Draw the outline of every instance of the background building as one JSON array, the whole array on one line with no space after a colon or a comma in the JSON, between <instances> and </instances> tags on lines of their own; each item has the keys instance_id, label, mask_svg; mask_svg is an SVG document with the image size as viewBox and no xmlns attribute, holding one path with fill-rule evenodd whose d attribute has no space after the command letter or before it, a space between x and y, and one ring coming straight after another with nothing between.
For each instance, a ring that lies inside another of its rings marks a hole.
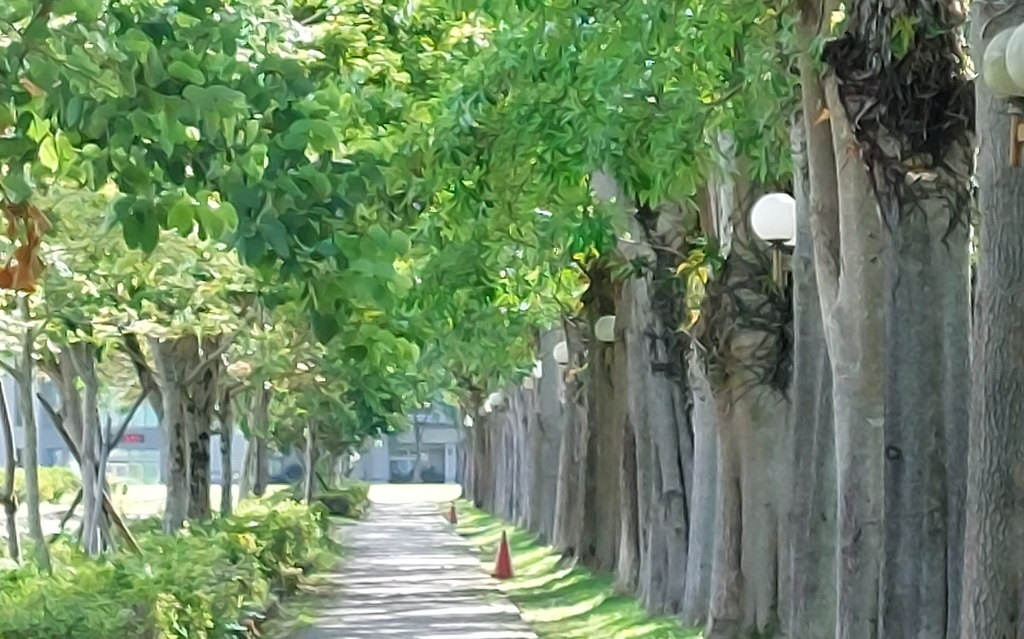
<instances>
[{"instance_id":1,"label":"background building","mask_svg":"<svg viewBox=\"0 0 1024 639\"><path fill-rule=\"evenodd\" d=\"M107 467L108 474L130 483L158 484L163 482L166 460L166 454L163 435L155 412L149 402L144 402L135 413L121 442L112 452ZM39 462L41 466L66 466L77 470L77 466L64 441L50 416L36 399L35 411L38 428ZM17 384L10 376L3 376L3 390L14 426L14 436L19 455L24 443L24 431L21 426L20 411L17 400ZM232 455L235 472L242 468L246 439L235 429ZM59 398L56 386L52 382L39 380L36 384L36 392L43 396L55 407L59 406ZM211 479L219 481L221 466L219 451L219 436L211 437ZM117 428L124 416L119 413L112 414L102 410L104 423L108 414ZM4 450L5 442L0 441L0 455Z\"/></svg>"},{"instance_id":2,"label":"background building","mask_svg":"<svg viewBox=\"0 0 1024 639\"><path fill-rule=\"evenodd\" d=\"M390 435L370 443L357 462L352 474L353 478L377 483L390 482L413 482L416 459L416 436L418 430L420 439L420 481L424 483L455 483L457 479L459 459L458 450L462 444L463 432L458 422L456 409L441 403L435 403L410 415L413 426L408 431Z\"/></svg>"}]
</instances>

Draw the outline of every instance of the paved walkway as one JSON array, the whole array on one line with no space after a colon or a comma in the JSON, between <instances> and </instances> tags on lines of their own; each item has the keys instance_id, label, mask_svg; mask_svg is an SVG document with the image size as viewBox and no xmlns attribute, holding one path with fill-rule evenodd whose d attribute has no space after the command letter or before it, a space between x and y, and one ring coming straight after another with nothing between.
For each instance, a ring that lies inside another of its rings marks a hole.
<instances>
[{"instance_id":1,"label":"paved walkway","mask_svg":"<svg viewBox=\"0 0 1024 639\"><path fill-rule=\"evenodd\" d=\"M346 559L330 579L338 588L338 596L321 608L318 622L298 633L296 639L538 639L521 619L517 610L500 592L466 542L453 532L440 514L437 503L381 503L377 502L367 519L345 531Z\"/></svg>"}]
</instances>

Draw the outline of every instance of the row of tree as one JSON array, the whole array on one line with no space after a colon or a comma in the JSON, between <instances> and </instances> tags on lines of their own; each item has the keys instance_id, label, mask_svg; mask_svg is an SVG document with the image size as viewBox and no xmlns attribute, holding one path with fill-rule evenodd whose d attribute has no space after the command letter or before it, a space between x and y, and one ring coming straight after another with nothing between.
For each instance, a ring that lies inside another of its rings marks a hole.
<instances>
[{"instance_id":1,"label":"row of tree","mask_svg":"<svg viewBox=\"0 0 1024 639\"><path fill-rule=\"evenodd\" d=\"M806 0L785 8L757 0L718 5L688 1L600 3L188 0L103 4L15 0L0 8L0 178L12 260L4 273L25 329L61 288L44 281L58 265L46 244L88 214L55 215L62 194L108 198L125 243L110 252L127 263L109 271L112 285L97 287L100 240L62 250L81 258L89 295L104 295L105 315L76 298L53 343L60 354L107 323L148 402L158 401L171 450L168 531L201 514L209 432L238 385L254 434L281 419L296 440L356 442L440 389L454 391L474 422L466 481L478 502L522 522L597 569L616 570L623 589L635 589L653 610L674 612L718 638L766 634L839 638L1015 636L1024 557L1011 548L1019 517L1012 418L1021 402L1011 361L1017 330L1009 310L1018 267L1018 178L1004 160L1013 141L998 134L1010 103L969 78L961 7L941 0ZM799 230L789 280L778 277L773 251L753 234L748 212L760 194L781 189L795 195ZM977 3L976 53L1001 28L1024 16ZM23 331L16 373L60 358ZM981 212L978 279L971 298L970 237L975 182ZM614 341L596 340L597 322L615 315ZM237 279L194 265L231 260ZM334 411L352 419L350 430L332 428ZM565 341L564 369L553 360L559 342ZM252 370L240 383L229 379L243 364Z\"/></svg>"}]
</instances>

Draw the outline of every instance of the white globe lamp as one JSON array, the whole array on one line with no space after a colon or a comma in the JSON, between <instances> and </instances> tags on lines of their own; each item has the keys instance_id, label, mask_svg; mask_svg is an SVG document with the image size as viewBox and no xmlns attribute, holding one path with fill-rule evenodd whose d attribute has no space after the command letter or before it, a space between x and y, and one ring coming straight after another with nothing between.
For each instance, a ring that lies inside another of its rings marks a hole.
<instances>
[{"instance_id":1,"label":"white globe lamp","mask_svg":"<svg viewBox=\"0 0 1024 639\"><path fill-rule=\"evenodd\" d=\"M565 341L560 341L554 348L552 354L553 358L557 364L564 366L568 364L569 360L569 355L567 345Z\"/></svg>"},{"instance_id":2,"label":"white globe lamp","mask_svg":"<svg viewBox=\"0 0 1024 639\"><path fill-rule=\"evenodd\" d=\"M795 247L796 225L795 215L796 203L792 196L785 193L769 193L757 200L751 210L750 215L751 228L756 235L772 246L772 275L775 282L781 285L784 279L782 264L782 247Z\"/></svg>"},{"instance_id":3,"label":"white globe lamp","mask_svg":"<svg viewBox=\"0 0 1024 639\"><path fill-rule=\"evenodd\" d=\"M1024 38L1016 37L1020 28L1004 30L993 37L985 49L982 57L981 74L983 79L993 93L1000 97L1008 97L1020 94L1024 81L1018 81L1010 71L1010 66L1019 74L1024 72L1024 61L1017 61L1012 58L1013 51L1019 49L1018 53L1024 53Z\"/></svg>"},{"instance_id":4,"label":"white globe lamp","mask_svg":"<svg viewBox=\"0 0 1024 639\"><path fill-rule=\"evenodd\" d=\"M599 318L594 325L594 334L597 340L607 343L615 342L615 328L616 316L612 315L607 315Z\"/></svg>"}]
</instances>

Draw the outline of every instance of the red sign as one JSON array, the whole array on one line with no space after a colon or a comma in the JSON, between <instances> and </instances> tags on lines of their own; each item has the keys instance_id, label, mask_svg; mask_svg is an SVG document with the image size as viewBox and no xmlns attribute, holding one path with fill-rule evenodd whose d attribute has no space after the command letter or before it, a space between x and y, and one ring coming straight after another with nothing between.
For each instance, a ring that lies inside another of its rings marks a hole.
<instances>
[{"instance_id":1,"label":"red sign","mask_svg":"<svg viewBox=\"0 0 1024 639\"><path fill-rule=\"evenodd\" d=\"M144 436L141 434L136 433L132 434L125 434L122 441L127 444L140 444L144 442Z\"/></svg>"}]
</instances>

